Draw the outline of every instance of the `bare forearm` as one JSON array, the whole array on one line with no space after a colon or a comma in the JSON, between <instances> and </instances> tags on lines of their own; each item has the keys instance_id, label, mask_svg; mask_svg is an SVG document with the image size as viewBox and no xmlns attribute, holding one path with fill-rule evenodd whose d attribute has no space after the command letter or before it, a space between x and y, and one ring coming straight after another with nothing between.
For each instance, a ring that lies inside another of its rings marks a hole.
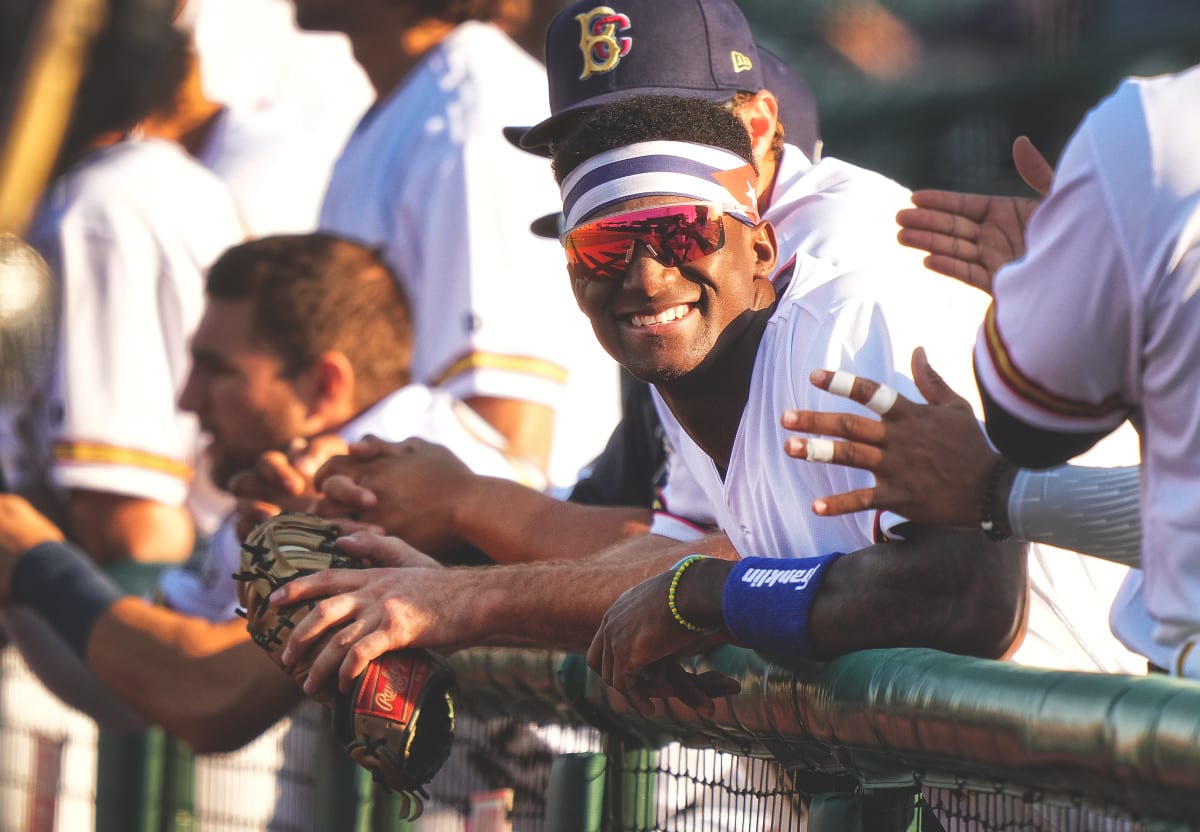
<instances>
[{"instance_id":1,"label":"bare forearm","mask_svg":"<svg viewBox=\"0 0 1200 832\"><path fill-rule=\"evenodd\" d=\"M620 542L647 532L653 515L647 509L587 506L560 501L508 480L480 477L456 513L455 523L463 540L482 550L497 563L521 563L534 561L573 560L589 556Z\"/></svg>"},{"instance_id":2,"label":"bare forearm","mask_svg":"<svg viewBox=\"0 0 1200 832\"><path fill-rule=\"evenodd\" d=\"M240 747L282 716L299 698L299 688L250 641L241 620L217 624L161 608L129 596L115 603L97 620L88 642L87 661L90 668L136 711L202 751L220 751Z\"/></svg>"},{"instance_id":3,"label":"bare forearm","mask_svg":"<svg viewBox=\"0 0 1200 832\"><path fill-rule=\"evenodd\" d=\"M838 559L829 570L814 603L809 626L815 651L821 656L832 657L857 650L881 647L920 646L985 657L1000 657L1010 651L1023 626L1027 612L1028 586L1025 545L1014 542L994 543L979 533L921 528L910 541L894 541L871 546Z\"/></svg>"},{"instance_id":4,"label":"bare forearm","mask_svg":"<svg viewBox=\"0 0 1200 832\"><path fill-rule=\"evenodd\" d=\"M144 730L147 722L134 712L87 667L83 660L43 617L23 605L13 605L0 609L0 620L8 637L19 649L27 665L45 686L65 703L91 717L101 728L122 733L130 733Z\"/></svg>"},{"instance_id":5,"label":"bare forearm","mask_svg":"<svg viewBox=\"0 0 1200 832\"><path fill-rule=\"evenodd\" d=\"M186 509L146 500L99 492L78 491L71 494L69 505L71 536L97 563L105 564L130 558L136 561L163 562L183 561L190 553L194 544L194 528Z\"/></svg>"},{"instance_id":6,"label":"bare forearm","mask_svg":"<svg viewBox=\"0 0 1200 832\"><path fill-rule=\"evenodd\" d=\"M528 401L482 396L474 396L466 398L465 402L506 438L510 452L532 461L544 470L549 460L554 424L554 414L551 408Z\"/></svg>"},{"instance_id":7,"label":"bare forearm","mask_svg":"<svg viewBox=\"0 0 1200 832\"><path fill-rule=\"evenodd\" d=\"M607 549L583 561L557 562L454 571L473 572L480 604L479 643L586 651L607 609L626 590L668 569L686 554L701 553L728 560L738 556L727 538L718 534L693 543L684 543L646 534ZM491 631L483 630L483 622L491 622Z\"/></svg>"}]
</instances>

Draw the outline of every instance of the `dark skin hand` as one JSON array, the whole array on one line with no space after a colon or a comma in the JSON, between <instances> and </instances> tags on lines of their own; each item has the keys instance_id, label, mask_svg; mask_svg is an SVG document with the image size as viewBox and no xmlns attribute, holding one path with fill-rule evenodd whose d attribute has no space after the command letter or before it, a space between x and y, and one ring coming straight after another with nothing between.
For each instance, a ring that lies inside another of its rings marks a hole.
<instances>
[{"instance_id":1,"label":"dark skin hand","mask_svg":"<svg viewBox=\"0 0 1200 832\"><path fill-rule=\"evenodd\" d=\"M828 567L810 612L809 631L816 656L827 659L859 650L883 647L921 646L998 659L1015 648L1026 620L1028 591L1024 546L1016 543L993 544L980 534L908 527L913 540L877 544L839 558ZM673 618L666 603L673 572L664 572L626 591L606 613L588 651L589 665L646 717L654 714L656 699L677 699L707 717L714 713L713 699L738 693L738 682L714 671L694 675L680 666L681 659L732 639L724 627L721 596L734 562L707 558L687 568L677 587L676 605L682 617L704 631L691 632Z\"/></svg>"},{"instance_id":2,"label":"dark skin hand","mask_svg":"<svg viewBox=\"0 0 1200 832\"><path fill-rule=\"evenodd\" d=\"M1030 217L1040 203L1040 198L994 196L935 190L923 190L912 193L914 208L900 211L896 219L901 228L897 239L904 245L930 253L925 262L930 269L955 278L991 294L992 281L999 268L1025 254L1024 232ZM1048 193L1053 181L1054 169L1027 138L1021 135L1013 144L1014 165L1024 181L1042 197Z\"/></svg>"},{"instance_id":3,"label":"dark skin hand","mask_svg":"<svg viewBox=\"0 0 1200 832\"><path fill-rule=\"evenodd\" d=\"M923 349L916 349L912 358L912 376L928 404L918 404L900 396L887 414L878 419L857 415L798 410L784 412L781 422L789 430L844 439L834 444L831 463L868 470L875 476L875 486L816 500L811 508L817 515L832 516L867 510L888 510L925 525L976 528L980 523L986 479L1000 456L992 451L968 402L954 392L929 365ZM856 378L849 398L865 406L880 386L870 379ZM810 440L794 436L785 442L785 452L796 459L808 461ZM824 370L812 372L811 382L827 391L834 374Z\"/></svg>"}]
</instances>

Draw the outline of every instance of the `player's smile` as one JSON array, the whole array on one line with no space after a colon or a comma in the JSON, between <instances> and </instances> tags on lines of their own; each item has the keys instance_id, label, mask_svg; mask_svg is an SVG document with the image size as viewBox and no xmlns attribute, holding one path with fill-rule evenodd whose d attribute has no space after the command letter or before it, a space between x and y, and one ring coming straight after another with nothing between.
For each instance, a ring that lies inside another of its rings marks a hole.
<instances>
[{"instance_id":1,"label":"player's smile","mask_svg":"<svg viewBox=\"0 0 1200 832\"><path fill-rule=\"evenodd\" d=\"M676 266L664 265L643 242L634 244L623 272L608 279L589 279L581 272L572 281L579 306L587 315L602 346L636 377L654 384L665 384L683 377L727 347L732 339L722 335L736 335L747 311L763 309L775 300L769 281L764 279L774 261L773 236L760 225L752 228L730 217L723 217L724 235L720 248ZM658 205L680 203L679 197L654 197L632 200L613 207L612 215ZM770 236L765 248L760 241Z\"/></svg>"}]
</instances>

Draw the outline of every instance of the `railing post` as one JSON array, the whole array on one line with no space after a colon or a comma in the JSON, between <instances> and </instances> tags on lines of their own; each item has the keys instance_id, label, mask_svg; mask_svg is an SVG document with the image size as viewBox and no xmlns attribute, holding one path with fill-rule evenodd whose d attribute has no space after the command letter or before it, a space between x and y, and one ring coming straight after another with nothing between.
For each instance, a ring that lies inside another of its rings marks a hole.
<instances>
[{"instance_id":1,"label":"railing post","mask_svg":"<svg viewBox=\"0 0 1200 832\"><path fill-rule=\"evenodd\" d=\"M560 755L553 761L549 777L544 823L544 832L600 832L603 828L607 757L600 753L569 753Z\"/></svg>"},{"instance_id":2,"label":"railing post","mask_svg":"<svg viewBox=\"0 0 1200 832\"><path fill-rule=\"evenodd\" d=\"M193 828L194 774L194 759L190 750L180 742L171 738L161 728L153 727L141 734L123 736L100 731L97 753L96 832L184 832ZM108 567L106 571L125 591L136 595L145 595L154 585L165 564L124 562Z\"/></svg>"},{"instance_id":3,"label":"railing post","mask_svg":"<svg viewBox=\"0 0 1200 832\"><path fill-rule=\"evenodd\" d=\"M608 806L616 828L625 832L636 832L654 829L657 811L657 770L658 750L640 746L629 748L624 740L610 736L608 743Z\"/></svg>"}]
</instances>

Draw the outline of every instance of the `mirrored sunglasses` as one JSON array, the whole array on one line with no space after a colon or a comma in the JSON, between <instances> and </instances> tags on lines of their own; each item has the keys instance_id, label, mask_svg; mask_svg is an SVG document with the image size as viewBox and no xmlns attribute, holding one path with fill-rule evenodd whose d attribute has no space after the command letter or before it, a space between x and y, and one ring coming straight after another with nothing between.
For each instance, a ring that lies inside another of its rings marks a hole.
<instances>
[{"instance_id":1,"label":"mirrored sunglasses","mask_svg":"<svg viewBox=\"0 0 1200 832\"><path fill-rule=\"evenodd\" d=\"M606 217L581 225L563 235L562 240L567 256L569 272L574 278L605 281L621 278L634 257L639 242L649 255L664 266L677 267L694 261L720 250L725 242L722 207L702 202L653 207ZM748 221L734 215L730 215L749 225Z\"/></svg>"}]
</instances>

